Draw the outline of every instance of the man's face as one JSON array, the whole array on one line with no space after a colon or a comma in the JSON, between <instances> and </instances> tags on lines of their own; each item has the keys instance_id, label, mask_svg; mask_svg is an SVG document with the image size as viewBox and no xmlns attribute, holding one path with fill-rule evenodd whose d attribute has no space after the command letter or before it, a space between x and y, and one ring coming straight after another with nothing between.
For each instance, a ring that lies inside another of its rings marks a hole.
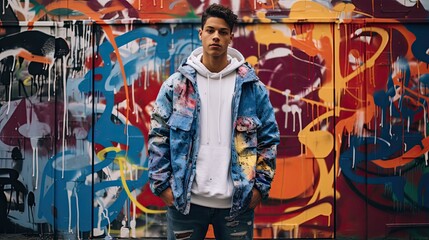
<instances>
[{"instance_id":1,"label":"man's face","mask_svg":"<svg viewBox=\"0 0 429 240\"><path fill-rule=\"evenodd\" d=\"M228 46L232 40L233 36L229 27L227 23L223 19L215 17L209 17L206 22L203 29L199 29L199 36L202 42L204 54L211 57L219 57L227 54L227 50Z\"/></svg>"}]
</instances>

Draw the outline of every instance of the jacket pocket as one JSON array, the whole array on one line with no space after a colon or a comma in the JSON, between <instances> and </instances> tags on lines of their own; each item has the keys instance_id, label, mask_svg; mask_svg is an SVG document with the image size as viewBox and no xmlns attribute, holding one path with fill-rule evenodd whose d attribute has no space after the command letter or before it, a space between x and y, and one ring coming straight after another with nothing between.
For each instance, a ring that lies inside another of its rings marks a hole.
<instances>
[{"instance_id":1,"label":"jacket pocket","mask_svg":"<svg viewBox=\"0 0 429 240\"><path fill-rule=\"evenodd\" d=\"M191 145L192 137L192 131L191 130L193 121L193 117L180 114L176 113L173 113L167 123L170 127L170 143L171 155L172 153L171 159L174 160L180 158L180 156L187 156Z\"/></svg>"},{"instance_id":2,"label":"jacket pocket","mask_svg":"<svg viewBox=\"0 0 429 240\"><path fill-rule=\"evenodd\" d=\"M188 131L191 129L193 118L192 116L188 116L177 113L173 113L170 117L167 123L169 125L171 129L175 130L180 129L178 130Z\"/></svg>"},{"instance_id":3,"label":"jacket pocket","mask_svg":"<svg viewBox=\"0 0 429 240\"><path fill-rule=\"evenodd\" d=\"M235 138L236 149L239 156L256 155L257 141L257 128L261 125L261 121L255 116L241 116L236 119L235 126L236 131Z\"/></svg>"},{"instance_id":4,"label":"jacket pocket","mask_svg":"<svg viewBox=\"0 0 429 240\"><path fill-rule=\"evenodd\" d=\"M241 116L243 117L238 117L235 123L236 134L235 135L235 144L238 157L237 159L240 166L241 170L249 181L254 178L256 173L255 168L257 160L257 146L258 142L257 139L258 135L257 132L258 128L261 124L261 121L255 116Z\"/></svg>"}]
</instances>

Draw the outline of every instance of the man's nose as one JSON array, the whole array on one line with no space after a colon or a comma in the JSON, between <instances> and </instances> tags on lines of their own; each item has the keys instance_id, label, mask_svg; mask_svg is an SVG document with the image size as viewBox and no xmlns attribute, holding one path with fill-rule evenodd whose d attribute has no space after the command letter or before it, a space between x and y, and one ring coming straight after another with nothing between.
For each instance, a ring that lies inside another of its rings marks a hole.
<instances>
[{"instance_id":1,"label":"man's nose","mask_svg":"<svg viewBox=\"0 0 429 240\"><path fill-rule=\"evenodd\" d=\"M219 34L216 30L213 35L213 40L219 40L220 38L219 39Z\"/></svg>"}]
</instances>

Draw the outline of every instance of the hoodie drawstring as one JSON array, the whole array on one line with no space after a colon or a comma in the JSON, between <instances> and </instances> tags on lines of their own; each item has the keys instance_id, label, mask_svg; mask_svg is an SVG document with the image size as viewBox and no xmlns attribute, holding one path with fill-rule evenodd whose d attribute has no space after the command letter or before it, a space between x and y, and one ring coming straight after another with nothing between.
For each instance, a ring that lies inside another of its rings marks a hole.
<instances>
[{"instance_id":1,"label":"hoodie drawstring","mask_svg":"<svg viewBox=\"0 0 429 240\"><path fill-rule=\"evenodd\" d=\"M219 91L218 98L218 124L217 128L218 138L218 142L220 145L221 141L220 124L221 120L221 102L222 86L222 73L220 74L219 83Z\"/></svg>"},{"instance_id":2,"label":"hoodie drawstring","mask_svg":"<svg viewBox=\"0 0 429 240\"><path fill-rule=\"evenodd\" d=\"M220 145L221 141L220 125L221 123L221 105L222 85L222 75L221 73L219 78L218 105L218 113L217 130L218 142ZM206 75L207 83L207 94L206 109L209 109L210 103L210 74L208 74ZM209 133L209 117L207 117L206 120L206 129L207 133ZM207 144L211 143L210 142L210 134L207 135Z\"/></svg>"},{"instance_id":3,"label":"hoodie drawstring","mask_svg":"<svg viewBox=\"0 0 429 240\"><path fill-rule=\"evenodd\" d=\"M209 112L210 100L210 76L211 75L207 74L207 95L206 108ZM206 120L206 129L207 127L206 132L208 133L207 136L207 146L210 142L209 125L209 117L207 117Z\"/></svg>"}]
</instances>

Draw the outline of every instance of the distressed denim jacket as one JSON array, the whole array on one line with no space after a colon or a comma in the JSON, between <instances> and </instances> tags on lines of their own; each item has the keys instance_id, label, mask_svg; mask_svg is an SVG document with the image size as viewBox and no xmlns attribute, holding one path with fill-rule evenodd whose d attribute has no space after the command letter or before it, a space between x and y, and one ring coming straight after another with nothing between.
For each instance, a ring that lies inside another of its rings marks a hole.
<instances>
[{"instance_id":1,"label":"distressed denim jacket","mask_svg":"<svg viewBox=\"0 0 429 240\"><path fill-rule=\"evenodd\" d=\"M163 84L157 97L151 117L151 128L149 134L148 145L149 178L151 191L156 195L160 195L166 188L171 187L174 197L174 205L182 214L188 214L190 209L191 188L195 175L200 133L199 124L200 103L195 70L185 63L179 67L178 71L169 77ZM277 147L280 138L273 108L269 100L266 88L256 75L253 69L249 64L245 63L237 69L235 88L232 103L232 121L233 125L231 147L231 175L234 187L230 214L232 218L247 210L252 196L252 188L258 189L263 198L267 198L275 172Z\"/></svg>"}]
</instances>

